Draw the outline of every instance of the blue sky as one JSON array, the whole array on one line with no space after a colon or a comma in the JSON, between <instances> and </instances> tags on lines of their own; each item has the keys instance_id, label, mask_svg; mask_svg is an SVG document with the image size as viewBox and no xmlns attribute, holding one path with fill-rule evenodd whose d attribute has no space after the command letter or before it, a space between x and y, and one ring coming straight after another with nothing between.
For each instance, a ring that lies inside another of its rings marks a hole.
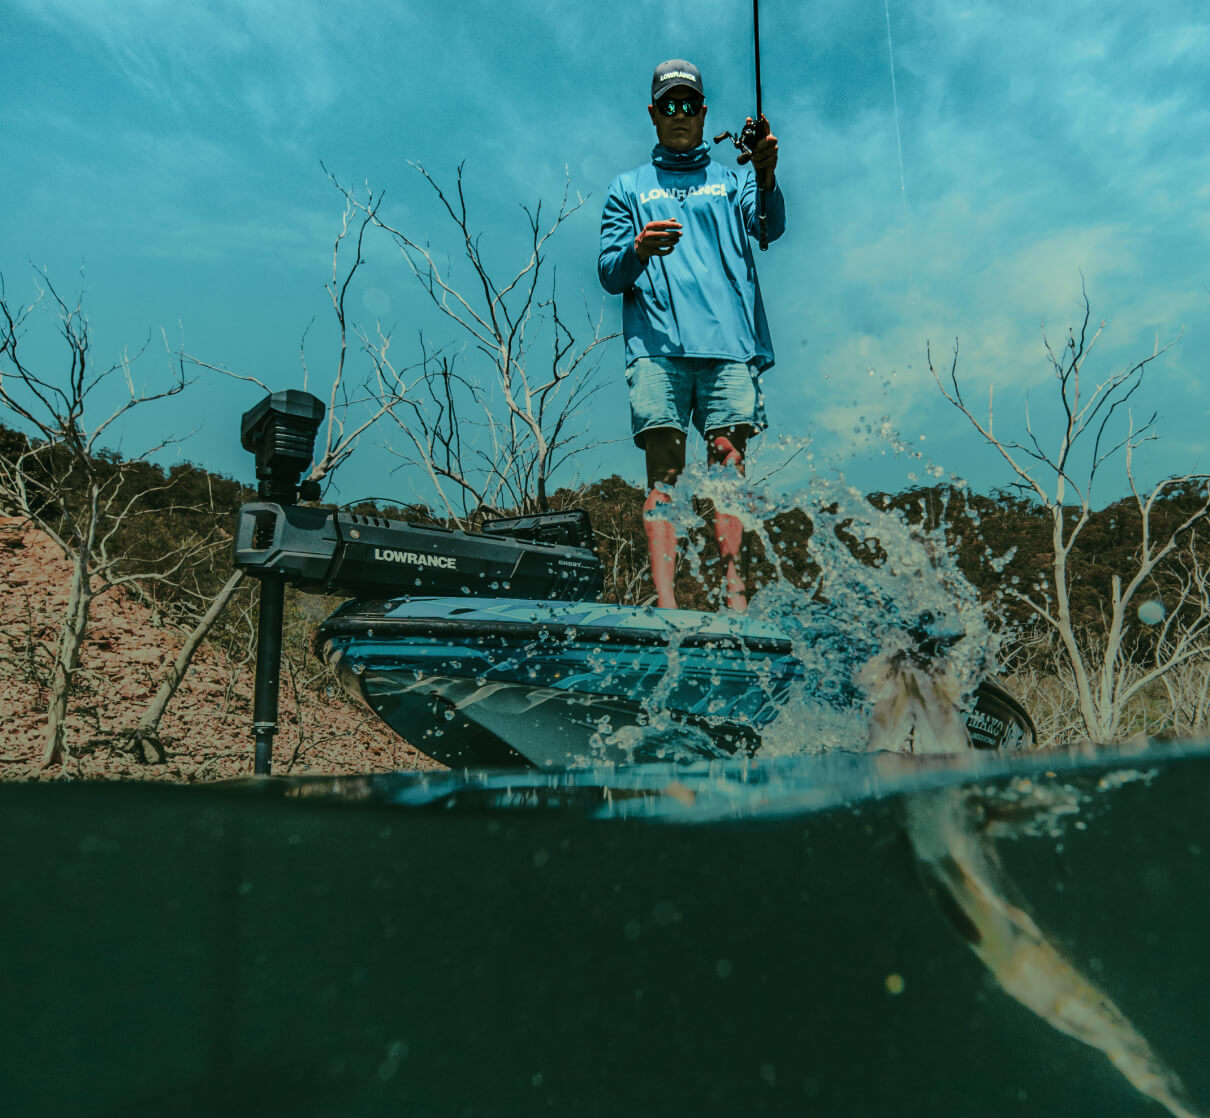
<instances>
[{"instance_id":1,"label":"blue sky","mask_svg":"<svg viewBox=\"0 0 1210 1118\"><path fill-rule=\"evenodd\" d=\"M617 301L601 293L595 273L600 207L611 176L646 159L654 136L645 111L653 64L674 55L697 61L708 85L709 131L738 126L752 106L750 11L745 0L597 5L521 0L453 4L268 0L182 5L161 0L0 0L5 170L0 209L0 266L11 298L32 295L31 261L68 293L83 285L99 360L153 339L136 370L149 382L164 372L162 332L193 355L282 387L301 387L300 340L306 330L313 388L332 360L332 325L324 291L343 203L319 163L345 182L386 192L385 216L456 259L457 248L409 161L419 161L447 185L465 160L470 205L488 257L502 267L517 259L525 203L556 202L566 174L588 201L551 243L561 302L619 321ZM1079 314L1081 281L1106 328L1086 373L1097 380L1179 334L1136 398L1139 418L1158 410L1158 433L1138 463L1146 479L1210 467L1204 434L1210 414L1204 354L1210 339L1210 98L1210 18L1193 2L914 0L764 0L761 9L764 106L779 138L790 230L758 261L778 359L765 384L774 427L763 454L775 461L778 436L811 437L815 468L842 472L863 489L900 489L922 463L895 455L875 433L884 418L941 473L962 475L983 490L1010 480L996 458L940 398L924 359L928 341L947 360L956 337L968 399L983 400L994 384L999 428L1012 431L1026 404L1041 427L1055 414L1039 327L1058 339ZM252 473L238 442L238 417L260 394L249 385L207 375L186 399L123 433L123 447L134 452L169 430L188 437L179 454L233 476ZM449 342L397 255L375 245L353 305L364 324L392 323L399 352L422 326L433 343ZM615 472L638 482L643 462L629 441L620 343L611 344L592 416L592 438L606 440L565 483ZM411 479L368 442L340 476L340 498L407 491ZM1125 482L1113 476L1101 496L1118 496Z\"/></svg>"}]
</instances>

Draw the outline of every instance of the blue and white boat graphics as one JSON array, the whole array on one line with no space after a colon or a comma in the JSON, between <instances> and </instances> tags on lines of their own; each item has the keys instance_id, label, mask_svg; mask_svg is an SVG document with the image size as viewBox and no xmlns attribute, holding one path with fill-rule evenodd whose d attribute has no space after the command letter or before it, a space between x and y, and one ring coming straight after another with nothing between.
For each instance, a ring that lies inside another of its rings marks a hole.
<instances>
[{"instance_id":1,"label":"blue and white boat graphics","mask_svg":"<svg viewBox=\"0 0 1210 1118\"><path fill-rule=\"evenodd\" d=\"M825 605L783 627L735 613L709 613L593 603L443 597L344 604L319 628L316 647L339 669L343 684L412 744L451 767L504 766L568 767L575 764L753 753L760 747L762 734L794 694L828 709L850 709L862 702L853 669L876 653L830 617ZM1023 710L990 709L981 689L974 744L999 748L1015 727L1017 740L1032 729ZM954 637L916 626L918 640L943 644Z\"/></svg>"}]
</instances>

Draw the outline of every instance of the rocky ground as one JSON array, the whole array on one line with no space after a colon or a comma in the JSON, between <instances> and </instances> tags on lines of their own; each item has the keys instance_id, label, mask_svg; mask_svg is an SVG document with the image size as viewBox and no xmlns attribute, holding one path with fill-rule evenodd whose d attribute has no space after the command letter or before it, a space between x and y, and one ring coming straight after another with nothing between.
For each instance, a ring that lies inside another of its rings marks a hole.
<instances>
[{"instance_id":1,"label":"rocky ground","mask_svg":"<svg viewBox=\"0 0 1210 1118\"><path fill-rule=\"evenodd\" d=\"M184 781L214 780L249 775L252 769L251 707L252 666L232 663L217 649L203 644L159 727L164 759L148 762L144 750L131 749L129 735L183 643L185 633L154 618L149 609L119 589L95 597L68 723L67 760L44 771L39 767L44 746L51 657L57 637L57 625L67 603L69 565L50 540L17 520L0 518L0 779L70 778ZM298 700L283 687L279 732L274 749L274 774L375 772L438 766L334 691L307 691Z\"/></svg>"}]
</instances>

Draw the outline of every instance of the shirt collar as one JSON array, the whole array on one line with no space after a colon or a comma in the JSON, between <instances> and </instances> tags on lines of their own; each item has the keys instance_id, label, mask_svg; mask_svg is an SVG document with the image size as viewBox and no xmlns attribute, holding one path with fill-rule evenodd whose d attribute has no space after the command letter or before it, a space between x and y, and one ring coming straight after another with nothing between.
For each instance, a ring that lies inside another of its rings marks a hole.
<instances>
[{"instance_id":1,"label":"shirt collar","mask_svg":"<svg viewBox=\"0 0 1210 1118\"><path fill-rule=\"evenodd\" d=\"M701 169L710 162L710 147L704 140L700 145L686 152L676 152L658 144L652 150L652 162L658 167L670 170L684 171Z\"/></svg>"}]
</instances>

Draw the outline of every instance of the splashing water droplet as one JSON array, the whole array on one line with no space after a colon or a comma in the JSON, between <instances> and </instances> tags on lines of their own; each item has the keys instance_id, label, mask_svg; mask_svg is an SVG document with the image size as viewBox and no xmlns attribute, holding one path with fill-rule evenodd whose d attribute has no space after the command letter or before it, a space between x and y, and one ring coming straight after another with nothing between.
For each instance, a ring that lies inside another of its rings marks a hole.
<instances>
[{"instance_id":1,"label":"splashing water droplet","mask_svg":"<svg viewBox=\"0 0 1210 1118\"><path fill-rule=\"evenodd\" d=\"M1149 600L1142 603L1138 608L1137 614L1140 621L1146 625L1153 625L1161 623L1166 618L1166 610L1162 603L1156 600Z\"/></svg>"}]
</instances>

